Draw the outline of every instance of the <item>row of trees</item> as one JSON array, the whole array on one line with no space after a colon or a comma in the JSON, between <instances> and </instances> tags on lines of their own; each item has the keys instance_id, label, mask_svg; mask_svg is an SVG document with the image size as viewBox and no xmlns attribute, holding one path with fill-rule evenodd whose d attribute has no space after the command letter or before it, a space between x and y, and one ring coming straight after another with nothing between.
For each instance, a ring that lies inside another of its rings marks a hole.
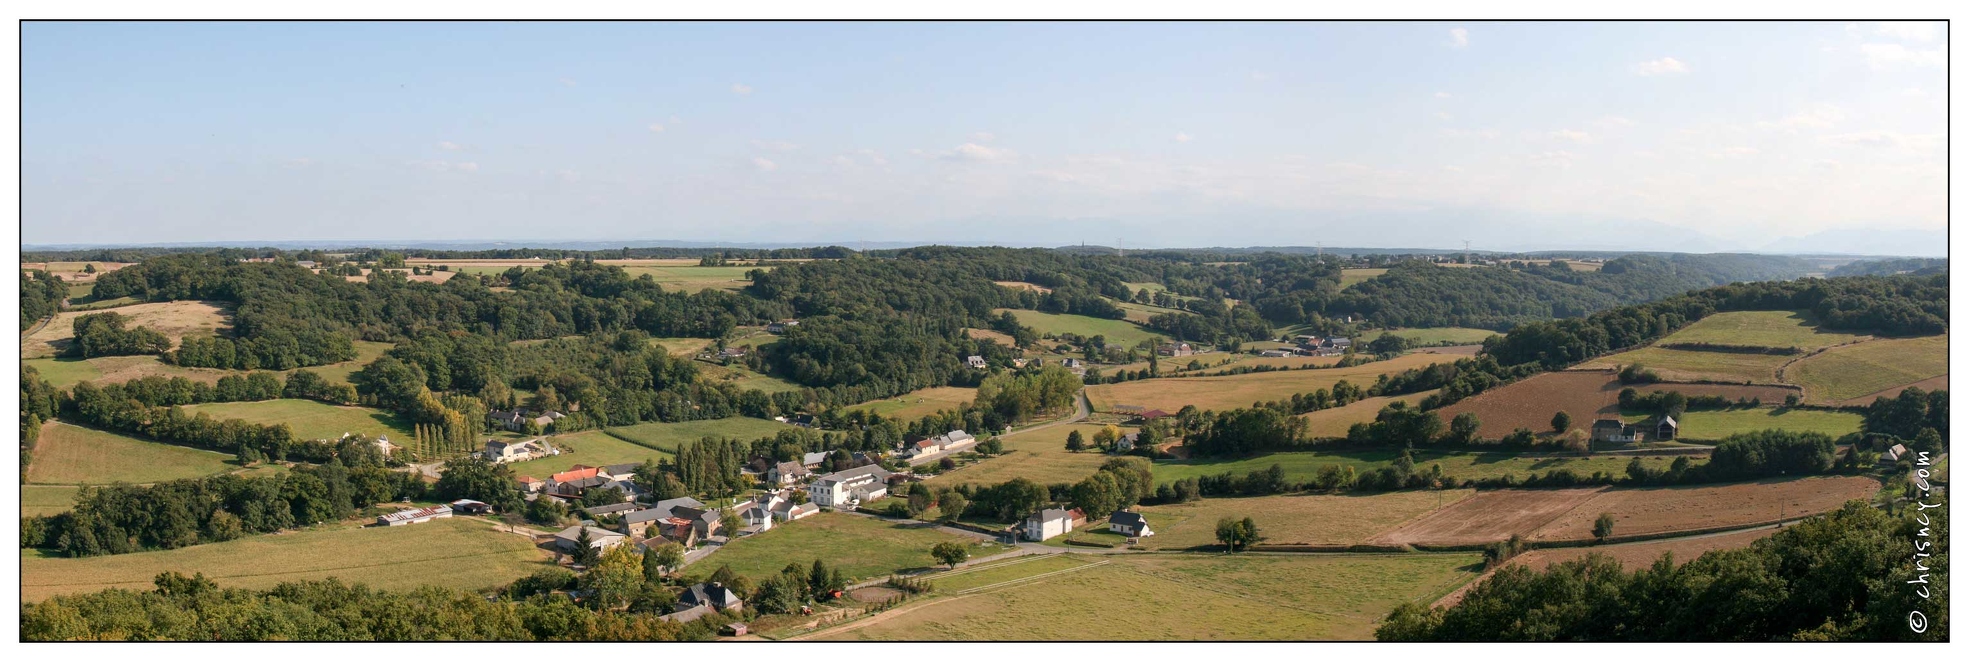
<instances>
[{"instance_id":1,"label":"row of trees","mask_svg":"<svg viewBox=\"0 0 1969 662\"><path fill-rule=\"evenodd\" d=\"M42 320L49 318L61 310L68 295L68 284L50 272L43 270L35 270L20 279L20 330L25 331Z\"/></svg>"},{"instance_id":2,"label":"row of trees","mask_svg":"<svg viewBox=\"0 0 1969 662\"><path fill-rule=\"evenodd\" d=\"M66 351L66 355L82 358L114 356L158 354L170 350L170 341L162 334L144 326L128 327L129 318L113 311L78 316L72 322L74 337Z\"/></svg>"}]
</instances>

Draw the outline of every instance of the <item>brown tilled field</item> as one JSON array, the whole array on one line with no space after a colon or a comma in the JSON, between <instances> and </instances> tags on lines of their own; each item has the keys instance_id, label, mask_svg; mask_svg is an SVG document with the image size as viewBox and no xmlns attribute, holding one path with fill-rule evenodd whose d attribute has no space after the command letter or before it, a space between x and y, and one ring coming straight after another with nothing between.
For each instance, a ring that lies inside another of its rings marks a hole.
<instances>
[{"instance_id":1,"label":"brown tilled field","mask_svg":"<svg viewBox=\"0 0 1969 662\"><path fill-rule=\"evenodd\" d=\"M1011 347L1015 345L1014 339L1009 335L1000 332L987 329L971 328L966 328L965 331L968 337L972 339L987 339L1007 347Z\"/></svg>"},{"instance_id":2,"label":"brown tilled field","mask_svg":"<svg viewBox=\"0 0 1969 662\"><path fill-rule=\"evenodd\" d=\"M1565 411L1571 416L1575 430L1589 428L1596 417L1618 415L1617 395L1622 388L1612 372L1594 371L1567 371L1540 374L1463 400L1437 410L1440 416L1447 421L1462 413L1473 412L1480 420L1479 436L1489 439L1501 438L1519 428L1549 433L1555 412Z\"/></svg>"},{"instance_id":3,"label":"brown tilled field","mask_svg":"<svg viewBox=\"0 0 1969 662\"><path fill-rule=\"evenodd\" d=\"M1537 530L1530 538L1537 540L1591 539L1594 520L1602 513L1612 514L1615 521L1614 532L1616 536L1684 531L1755 523L1831 511L1853 499L1867 499L1880 488L1879 482L1872 478L1847 476L1768 479L1754 482L1718 486L1608 489Z\"/></svg>"},{"instance_id":4,"label":"brown tilled field","mask_svg":"<svg viewBox=\"0 0 1969 662\"><path fill-rule=\"evenodd\" d=\"M1557 490L1502 490L1483 492L1376 535L1366 542L1373 544L1475 545L1507 540L1513 534L1528 537L1535 531L1589 501L1606 488L1595 487Z\"/></svg>"}]
</instances>

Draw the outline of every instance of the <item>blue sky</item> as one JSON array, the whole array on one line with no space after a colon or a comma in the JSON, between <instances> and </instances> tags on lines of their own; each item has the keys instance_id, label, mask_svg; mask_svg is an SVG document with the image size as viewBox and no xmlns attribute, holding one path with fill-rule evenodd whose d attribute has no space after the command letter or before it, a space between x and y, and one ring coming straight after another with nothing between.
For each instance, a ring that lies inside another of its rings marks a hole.
<instances>
[{"instance_id":1,"label":"blue sky","mask_svg":"<svg viewBox=\"0 0 1969 662\"><path fill-rule=\"evenodd\" d=\"M1942 24L1754 23L1410 23L687 23L29 23L23 28L23 239L26 244L278 240L458 240L905 241L1055 245L1082 242L1146 246L1313 245L1526 248L1669 248L1634 244L1667 240L1686 250L1848 250L1937 254L1945 227L1946 37Z\"/></svg>"}]
</instances>

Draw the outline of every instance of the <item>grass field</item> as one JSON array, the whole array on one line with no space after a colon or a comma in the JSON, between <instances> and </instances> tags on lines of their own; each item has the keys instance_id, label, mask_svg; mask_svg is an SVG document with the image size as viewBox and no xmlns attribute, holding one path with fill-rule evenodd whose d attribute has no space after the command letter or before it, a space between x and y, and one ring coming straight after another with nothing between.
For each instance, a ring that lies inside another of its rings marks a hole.
<instances>
[{"instance_id":1,"label":"grass field","mask_svg":"<svg viewBox=\"0 0 1969 662\"><path fill-rule=\"evenodd\" d=\"M232 455L137 439L113 433L56 422L44 424L26 478L29 483L60 485L99 484L121 482L143 484L222 473L234 468Z\"/></svg>"},{"instance_id":2,"label":"grass field","mask_svg":"<svg viewBox=\"0 0 1969 662\"><path fill-rule=\"evenodd\" d=\"M1594 522L1601 513L1613 515L1615 535L1647 534L1750 524L1830 511L1853 499L1869 499L1881 485L1873 477L1839 476L1831 477L1774 478L1738 484L1604 490L1547 523L1529 537L1536 540L1590 539Z\"/></svg>"},{"instance_id":3,"label":"grass field","mask_svg":"<svg viewBox=\"0 0 1969 662\"><path fill-rule=\"evenodd\" d=\"M1396 401L1405 402L1412 407L1436 391L1423 392L1398 396L1371 397L1340 407L1306 413L1299 416L1308 421L1308 433L1313 437L1344 437L1354 423L1372 423L1382 408Z\"/></svg>"},{"instance_id":4,"label":"grass field","mask_svg":"<svg viewBox=\"0 0 1969 662\"><path fill-rule=\"evenodd\" d=\"M1116 304L1126 312L1125 320L1139 324L1146 324L1151 317L1161 314L1183 312L1176 309L1160 307L1152 305L1117 301Z\"/></svg>"},{"instance_id":5,"label":"grass field","mask_svg":"<svg viewBox=\"0 0 1969 662\"><path fill-rule=\"evenodd\" d=\"M337 577L348 583L365 583L374 588L404 590L427 584L473 590L501 585L548 566L545 553L535 548L528 538L500 531L479 518L453 518L400 527L325 528L275 535L256 535L228 542L199 545L179 549L82 558L63 558L23 551L21 601L36 601L58 594L91 592L109 588L150 589L154 577L161 572L202 573L223 587L265 589L281 582Z\"/></svg>"},{"instance_id":6,"label":"grass field","mask_svg":"<svg viewBox=\"0 0 1969 662\"><path fill-rule=\"evenodd\" d=\"M742 389L760 390L769 393L792 391L802 388L800 385L780 378L752 371L739 363L727 366L698 362L697 366L703 378L732 384Z\"/></svg>"},{"instance_id":7,"label":"grass field","mask_svg":"<svg viewBox=\"0 0 1969 662\"><path fill-rule=\"evenodd\" d=\"M936 595L874 617L820 633L820 640L1369 640L1376 623L1401 601L1430 601L1474 579L1479 556L1467 554L1228 556L1182 554L1103 557L1096 559L1024 561L977 571L999 581L960 589L939 587Z\"/></svg>"},{"instance_id":8,"label":"grass field","mask_svg":"<svg viewBox=\"0 0 1969 662\"><path fill-rule=\"evenodd\" d=\"M1769 429L1779 429L1797 432L1819 432L1837 438L1845 434L1859 431L1862 416L1855 413L1833 411L1786 409L1764 407L1758 408L1715 411L1687 411L1679 421L1678 439L1696 441L1716 441L1732 434ZM1646 420L1651 416L1625 416L1631 423Z\"/></svg>"},{"instance_id":9,"label":"grass field","mask_svg":"<svg viewBox=\"0 0 1969 662\"><path fill-rule=\"evenodd\" d=\"M271 425L281 423L289 425L296 439L335 439L348 432L371 436L394 435L403 440L411 436L411 426L395 414L370 408L337 406L309 400L278 399L267 401L202 404L184 407L190 413L205 413L217 419L237 418L252 423Z\"/></svg>"},{"instance_id":10,"label":"grass field","mask_svg":"<svg viewBox=\"0 0 1969 662\"><path fill-rule=\"evenodd\" d=\"M1492 330L1455 327L1442 327L1438 328L1400 329L1386 332L1401 337L1408 338L1412 343L1420 345L1437 345L1445 343L1460 345L1471 344L1481 344L1485 339L1499 334ZM1367 332L1362 335L1364 340L1370 340L1382 334L1378 332Z\"/></svg>"},{"instance_id":11,"label":"grass field","mask_svg":"<svg viewBox=\"0 0 1969 662\"><path fill-rule=\"evenodd\" d=\"M752 269L769 269L773 267L740 266L708 267L692 265L632 265L623 267L631 278L649 275L667 290L678 290L692 293L706 289L716 289L735 290L751 284L745 274Z\"/></svg>"},{"instance_id":12,"label":"grass field","mask_svg":"<svg viewBox=\"0 0 1969 662\"><path fill-rule=\"evenodd\" d=\"M163 303L149 303L120 307L117 312L130 318L125 326L144 326L163 334L174 342L187 335L209 334L226 325L230 315L227 309L217 304L197 301L175 301ZM55 356L65 349L74 335L73 324L75 319L89 313L85 311L68 311L57 314L51 322L22 339L22 358L35 358Z\"/></svg>"},{"instance_id":13,"label":"grass field","mask_svg":"<svg viewBox=\"0 0 1969 662\"><path fill-rule=\"evenodd\" d=\"M1874 340L1843 347L1837 347L1804 359L1786 369L1786 377L1804 388L1809 402L1834 402L1872 394L1889 388L1933 378L1948 373L1947 335L1916 338Z\"/></svg>"},{"instance_id":14,"label":"grass field","mask_svg":"<svg viewBox=\"0 0 1969 662\"><path fill-rule=\"evenodd\" d=\"M330 382L349 383L349 375L379 358L395 346L391 343L364 341L357 340L353 344L357 355L353 360L328 365L305 368L318 374ZM294 371L285 371L281 373L283 379Z\"/></svg>"},{"instance_id":15,"label":"grass field","mask_svg":"<svg viewBox=\"0 0 1969 662\"><path fill-rule=\"evenodd\" d=\"M1086 390L1096 410L1111 411L1114 405L1132 405L1174 412L1191 403L1201 409L1218 411L1251 406L1254 402L1275 400L1330 387L1341 379L1363 387L1374 385L1377 376L1452 360L1458 357L1438 354L1407 354L1387 361L1377 361L1351 367L1277 371L1225 376L1156 379L1090 386Z\"/></svg>"},{"instance_id":16,"label":"grass field","mask_svg":"<svg viewBox=\"0 0 1969 662\"><path fill-rule=\"evenodd\" d=\"M548 439L561 454L509 464L515 476L529 476L544 478L554 473L565 471L576 465L596 467L614 464L637 463L659 458L664 452L616 438L601 430L588 430L554 437Z\"/></svg>"},{"instance_id":17,"label":"grass field","mask_svg":"<svg viewBox=\"0 0 1969 662\"><path fill-rule=\"evenodd\" d=\"M727 418L669 423L655 422L609 428L609 432L619 437L624 437L644 445L673 451L683 443L696 441L706 436L720 436L749 441L774 435L791 426L774 421L744 417Z\"/></svg>"},{"instance_id":18,"label":"grass field","mask_svg":"<svg viewBox=\"0 0 1969 662\"><path fill-rule=\"evenodd\" d=\"M1222 517L1251 517L1259 528L1266 544L1355 545L1382 531L1473 494L1471 490L1454 489L1441 491L1404 491L1362 496L1344 495L1293 495L1235 498L1209 498L1192 503L1151 506L1141 509L1157 534L1142 540L1142 546L1152 549L1190 549L1216 546L1215 525Z\"/></svg>"},{"instance_id":19,"label":"grass field","mask_svg":"<svg viewBox=\"0 0 1969 662\"><path fill-rule=\"evenodd\" d=\"M21 516L26 517L56 514L70 510L80 488L71 486L23 485L19 487L22 502Z\"/></svg>"},{"instance_id":20,"label":"grass field","mask_svg":"<svg viewBox=\"0 0 1969 662\"><path fill-rule=\"evenodd\" d=\"M94 380L102 377L100 372L89 360L70 358L40 358L23 360L21 364L35 368L41 377L57 388L64 388L80 382Z\"/></svg>"},{"instance_id":21,"label":"grass field","mask_svg":"<svg viewBox=\"0 0 1969 662\"><path fill-rule=\"evenodd\" d=\"M1076 315L1046 313L1030 310L1010 310L1022 324L1032 328L1043 335L1070 333L1090 337L1097 335L1105 336L1108 346L1131 346L1141 341L1161 335L1148 329L1123 320L1112 320ZM1007 309L999 309L995 314Z\"/></svg>"},{"instance_id":22,"label":"grass field","mask_svg":"<svg viewBox=\"0 0 1969 662\"><path fill-rule=\"evenodd\" d=\"M1388 270L1384 268L1361 268L1359 269L1343 269L1340 284L1342 290L1369 279L1385 274Z\"/></svg>"},{"instance_id":23,"label":"grass field","mask_svg":"<svg viewBox=\"0 0 1969 662\"><path fill-rule=\"evenodd\" d=\"M1240 475L1279 464L1289 481L1308 481L1315 477L1318 470L1327 465L1351 467L1359 474L1389 466L1399 455L1393 450L1354 450L1334 452L1283 452L1229 460L1165 460L1154 463L1154 477L1159 485L1184 478L1229 473ZM1559 457L1506 452L1448 453L1423 450L1412 453L1416 468L1425 472L1432 465L1440 466L1444 474L1456 480L1499 478L1508 475L1523 478L1534 472L1542 474L1555 469L1566 469L1585 477L1599 471L1618 475L1623 473L1631 457L1612 455L1581 457ZM1670 456L1643 457L1643 464L1663 470L1674 460Z\"/></svg>"},{"instance_id":24,"label":"grass field","mask_svg":"<svg viewBox=\"0 0 1969 662\"><path fill-rule=\"evenodd\" d=\"M962 404L975 398L977 388L949 386L921 389L893 398L868 402L846 408L850 411L857 410L880 414L884 417L912 421L941 410L956 410Z\"/></svg>"},{"instance_id":25,"label":"grass field","mask_svg":"<svg viewBox=\"0 0 1969 662\"><path fill-rule=\"evenodd\" d=\"M1577 366L1581 369L1608 369L1638 363L1657 373L1664 379L1672 381L1710 380L1735 383L1777 384L1777 369L1796 356L1668 349L1652 346L1599 358Z\"/></svg>"},{"instance_id":26,"label":"grass field","mask_svg":"<svg viewBox=\"0 0 1969 662\"><path fill-rule=\"evenodd\" d=\"M713 345L714 340L706 338L652 338L650 342L662 347L673 356L690 357Z\"/></svg>"},{"instance_id":27,"label":"grass field","mask_svg":"<svg viewBox=\"0 0 1969 662\"><path fill-rule=\"evenodd\" d=\"M939 484L996 484L1019 476L1044 485L1063 482L1076 482L1092 474L1110 457L1097 451L1070 452L1065 449L1065 441L1070 432L1077 430L1091 443L1092 435L1101 430L1103 425L1081 423L1016 433L999 438L1008 452L1004 455L981 461L975 464L931 478L929 482ZM1133 429L1122 428L1124 434Z\"/></svg>"},{"instance_id":28,"label":"grass field","mask_svg":"<svg viewBox=\"0 0 1969 662\"><path fill-rule=\"evenodd\" d=\"M774 526L770 531L738 539L687 568L686 574L695 578L707 577L719 567L729 565L736 573L759 581L777 573L790 562L809 568L816 558L824 559L830 567L840 570L850 581L884 576L899 571L937 566L928 550L940 542L967 543L974 559L1007 550L1003 545L979 542L974 538L947 533L925 524L901 524L866 516L834 512L823 512L806 518Z\"/></svg>"},{"instance_id":29,"label":"grass field","mask_svg":"<svg viewBox=\"0 0 1969 662\"><path fill-rule=\"evenodd\" d=\"M1807 313L1787 311L1716 312L1664 338L1660 343L1703 343L1781 348L1796 347L1806 351L1863 339L1866 335L1830 330L1820 330Z\"/></svg>"}]
</instances>

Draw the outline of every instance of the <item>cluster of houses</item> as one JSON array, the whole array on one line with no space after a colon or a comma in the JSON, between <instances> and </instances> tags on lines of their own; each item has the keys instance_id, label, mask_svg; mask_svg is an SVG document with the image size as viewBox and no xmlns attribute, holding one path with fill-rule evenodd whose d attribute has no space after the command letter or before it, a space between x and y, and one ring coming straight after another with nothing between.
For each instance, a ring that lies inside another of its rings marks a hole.
<instances>
[{"instance_id":1,"label":"cluster of houses","mask_svg":"<svg viewBox=\"0 0 1969 662\"><path fill-rule=\"evenodd\" d=\"M1680 426L1673 416L1664 414L1651 420L1639 423L1627 423L1615 418L1602 418L1595 421L1590 428L1590 438L1597 442L1620 444L1638 443L1652 438L1656 440L1674 440Z\"/></svg>"},{"instance_id":2,"label":"cluster of houses","mask_svg":"<svg viewBox=\"0 0 1969 662\"><path fill-rule=\"evenodd\" d=\"M1161 345L1156 348L1156 354L1169 357L1188 357L1200 352L1188 342L1174 342Z\"/></svg>"},{"instance_id":3,"label":"cluster of houses","mask_svg":"<svg viewBox=\"0 0 1969 662\"><path fill-rule=\"evenodd\" d=\"M1017 528L1019 535L1027 540L1038 542L1069 533L1076 529L1087 525L1086 515L1079 509L1066 509L1050 508L1039 511L1030 516ZM1106 524L1108 531L1131 538L1140 538L1155 535L1144 517L1139 513L1128 511L1118 511L1111 514Z\"/></svg>"},{"instance_id":4,"label":"cluster of houses","mask_svg":"<svg viewBox=\"0 0 1969 662\"><path fill-rule=\"evenodd\" d=\"M908 445L903 451L903 456L910 466L917 466L938 460L974 448L979 441L963 430L955 430L943 435L914 442Z\"/></svg>"},{"instance_id":5,"label":"cluster of houses","mask_svg":"<svg viewBox=\"0 0 1969 662\"><path fill-rule=\"evenodd\" d=\"M490 411L487 415L488 424L497 428L515 432L526 432L531 424L541 431L550 430L556 422L565 417L563 413L556 411L531 411L523 409Z\"/></svg>"},{"instance_id":6,"label":"cluster of houses","mask_svg":"<svg viewBox=\"0 0 1969 662\"><path fill-rule=\"evenodd\" d=\"M581 500L589 489L614 489L620 491L624 501L631 501L647 492L643 487L634 482L635 471L640 465L635 462L596 467L577 464L568 470L553 474L544 479L524 475L518 479L524 494L530 499L543 496L570 502Z\"/></svg>"}]
</instances>

